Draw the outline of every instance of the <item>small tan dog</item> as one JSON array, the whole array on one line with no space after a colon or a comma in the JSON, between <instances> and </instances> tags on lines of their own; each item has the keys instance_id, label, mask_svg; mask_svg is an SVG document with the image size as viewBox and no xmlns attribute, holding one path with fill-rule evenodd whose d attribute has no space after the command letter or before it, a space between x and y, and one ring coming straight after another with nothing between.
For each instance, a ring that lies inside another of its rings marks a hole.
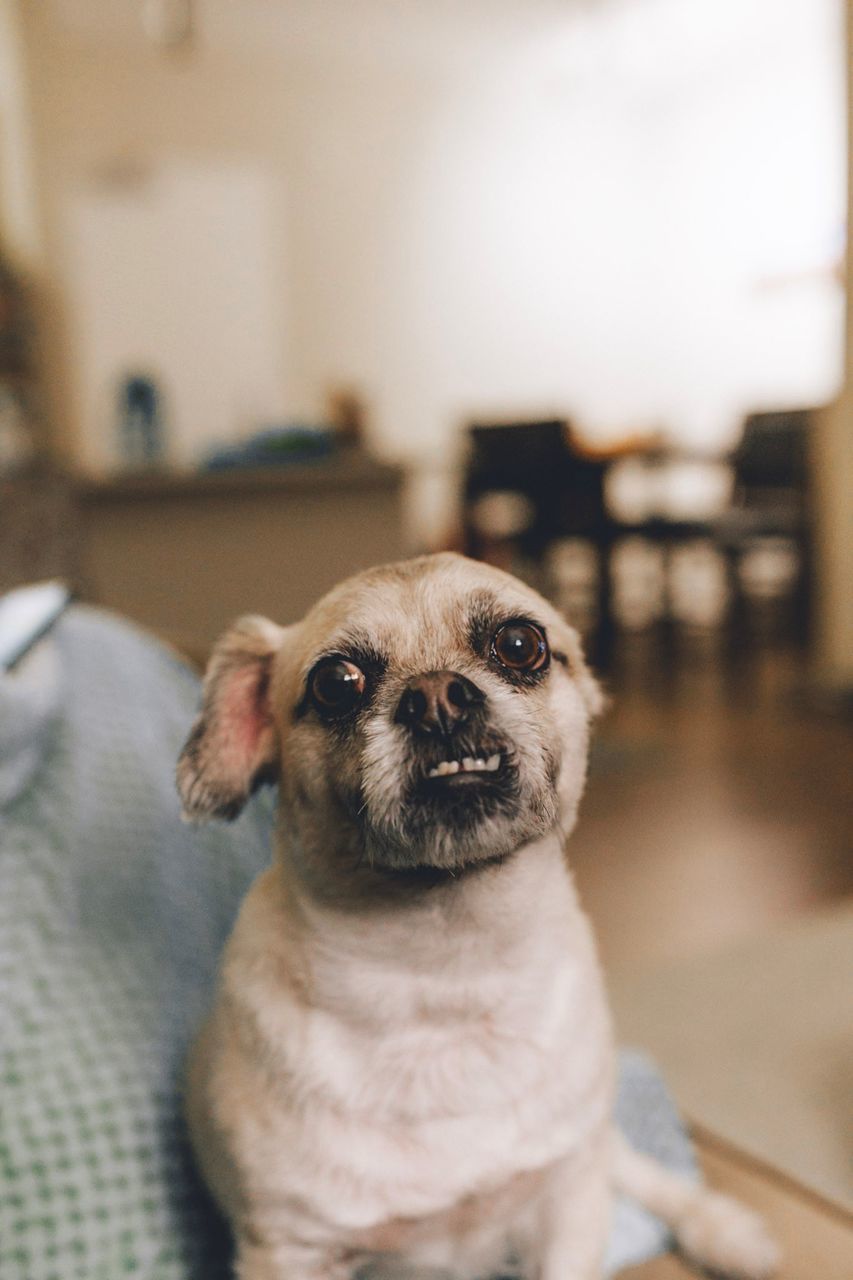
<instances>
[{"instance_id":1,"label":"small tan dog","mask_svg":"<svg viewBox=\"0 0 853 1280\"><path fill-rule=\"evenodd\" d=\"M733 1201L688 1184L630 1149L613 1131L614 1048L599 963L563 857L585 782L589 721L600 708L600 692L584 664L577 635L546 601L507 574L451 554L372 569L340 585L292 627L245 617L218 643L205 678L203 709L179 761L178 785L190 818L234 817L261 781L278 781L280 796L276 859L249 892L226 950L215 1008L191 1058L188 1105L193 1142L205 1177L234 1227L240 1280L341 1280L370 1265L397 1276L441 1273L468 1280L497 1273L510 1259L529 1280L596 1280L600 1275L614 1188L634 1197L670 1224L683 1251L732 1277L766 1277L774 1271L778 1252L758 1219Z\"/></svg>"}]
</instances>

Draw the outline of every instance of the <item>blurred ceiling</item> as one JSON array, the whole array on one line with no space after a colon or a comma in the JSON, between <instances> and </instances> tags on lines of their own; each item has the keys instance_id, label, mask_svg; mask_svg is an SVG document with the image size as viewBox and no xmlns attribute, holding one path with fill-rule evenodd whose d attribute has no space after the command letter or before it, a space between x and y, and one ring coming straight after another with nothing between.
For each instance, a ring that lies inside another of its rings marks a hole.
<instances>
[{"instance_id":1,"label":"blurred ceiling","mask_svg":"<svg viewBox=\"0 0 853 1280\"><path fill-rule=\"evenodd\" d=\"M86 44L119 45L145 40L147 33L184 9L192 11L195 41L212 51L264 54L297 53L327 57L336 53L390 58L401 57L469 54L492 38L504 42L514 31L521 35L542 20L564 20L567 14L613 4L614 0L238 0L96 0L42 0L46 20L67 38L83 40Z\"/></svg>"}]
</instances>

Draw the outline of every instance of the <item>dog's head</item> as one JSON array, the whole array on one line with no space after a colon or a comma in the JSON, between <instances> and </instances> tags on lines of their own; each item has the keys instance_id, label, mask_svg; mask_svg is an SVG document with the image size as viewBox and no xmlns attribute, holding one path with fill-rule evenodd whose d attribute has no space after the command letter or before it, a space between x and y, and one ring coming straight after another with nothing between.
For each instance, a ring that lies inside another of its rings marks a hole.
<instances>
[{"instance_id":1,"label":"dog's head","mask_svg":"<svg viewBox=\"0 0 853 1280\"><path fill-rule=\"evenodd\" d=\"M205 680L203 709L179 760L178 784L188 816L235 818L254 789L264 781L279 782L282 830L303 859L349 857L387 871L456 872L502 858L559 825L565 832L572 826L585 778L589 719L600 707L600 693L583 660L577 635L544 599L508 574L454 555L436 555L374 569L346 581L318 603L301 622L283 629L261 618L243 618L216 646Z\"/></svg>"}]
</instances>

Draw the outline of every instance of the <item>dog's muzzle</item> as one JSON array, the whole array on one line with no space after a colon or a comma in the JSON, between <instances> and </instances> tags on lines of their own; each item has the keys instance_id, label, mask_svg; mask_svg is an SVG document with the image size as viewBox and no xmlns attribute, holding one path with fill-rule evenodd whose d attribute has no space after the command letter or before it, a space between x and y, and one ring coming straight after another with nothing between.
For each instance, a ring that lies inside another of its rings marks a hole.
<instances>
[{"instance_id":1,"label":"dog's muzzle","mask_svg":"<svg viewBox=\"0 0 853 1280\"><path fill-rule=\"evenodd\" d=\"M422 673L410 679L401 693L394 720L409 730L412 754L417 763L417 790L424 797L434 798L469 791L472 796L504 788L511 765L510 753L505 742L489 727L486 695L466 676L450 670Z\"/></svg>"}]
</instances>

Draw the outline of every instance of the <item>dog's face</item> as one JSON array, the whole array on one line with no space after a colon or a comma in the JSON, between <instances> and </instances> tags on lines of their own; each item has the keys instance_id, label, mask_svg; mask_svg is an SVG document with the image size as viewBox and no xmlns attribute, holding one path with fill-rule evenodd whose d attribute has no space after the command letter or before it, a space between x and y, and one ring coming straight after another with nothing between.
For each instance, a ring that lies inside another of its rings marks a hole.
<instances>
[{"instance_id":1,"label":"dog's face","mask_svg":"<svg viewBox=\"0 0 853 1280\"><path fill-rule=\"evenodd\" d=\"M204 707L179 761L178 784L189 816L235 816L260 781L279 781L282 829L302 858L352 858L388 872L426 868L453 873L504 857L559 824L566 831L572 826L585 777L589 718L599 708L600 694L582 659L577 635L543 599L508 574L454 555L437 555L372 570L346 581L322 600L301 623L283 629L258 618L241 620L218 644L206 676Z\"/></svg>"}]
</instances>

